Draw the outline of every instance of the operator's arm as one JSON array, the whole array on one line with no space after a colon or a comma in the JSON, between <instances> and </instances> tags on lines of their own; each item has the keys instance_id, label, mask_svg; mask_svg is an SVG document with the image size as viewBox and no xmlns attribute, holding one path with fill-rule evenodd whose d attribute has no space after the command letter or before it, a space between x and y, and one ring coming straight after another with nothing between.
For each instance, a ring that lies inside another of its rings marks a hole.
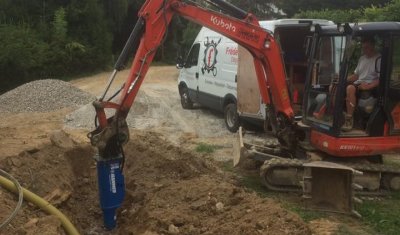
<instances>
[{"instance_id":1,"label":"operator's arm","mask_svg":"<svg viewBox=\"0 0 400 235\"><path fill-rule=\"evenodd\" d=\"M352 83L356 81L357 79L358 81L359 76L358 75L354 73L355 74L350 75L347 79L348 84L349 83Z\"/></svg>"},{"instance_id":2,"label":"operator's arm","mask_svg":"<svg viewBox=\"0 0 400 235\"><path fill-rule=\"evenodd\" d=\"M351 84L358 80L359 79L360 69L360 62L362 57L360 57L358 61L357 66L354 71L352 75L348 76L347 81L347 82Z\"/></svg>"},{"instance_id":3,"label":"operator's arm","mask_svg":"<svg viewBox=\"0 0 400 235\"><path fill-rule=\"evenodd\" d=\"M363 90L369 90L373 89L379 85L379 79L376 79L371 82L369 83L366 82L362 82L359 86L358 89Z\"/></svg>"}]
</instances>

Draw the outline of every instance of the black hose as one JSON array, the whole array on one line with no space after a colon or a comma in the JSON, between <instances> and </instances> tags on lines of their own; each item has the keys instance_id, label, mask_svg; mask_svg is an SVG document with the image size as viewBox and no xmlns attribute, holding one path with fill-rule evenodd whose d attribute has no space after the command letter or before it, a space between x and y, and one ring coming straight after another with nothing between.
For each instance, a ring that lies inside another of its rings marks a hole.
<instances>
[{"instance_id":1,"label":"black hose","mask_svg":"<svg viewBox=\"0 0 400 235\"><path fill-rule=\"evenodd\" d=\"M126 43L114 67L117 71L118 71L122 70L125 66L126 62L127 62L130 55L135 53L137 49L142 35L144 31L145 22L143 18L139 18Z\"/></svg>"},{"instance_id":2,"label":"black hose","mask_svg":"<svg viewBox=\"0 0 400 235\"><path fill-rule=\"evenodd\" d=\"M223 0L207 0L217 6L221 9L224 10L234 17L238 18L239 19L245 19L248 14L249 13L245 11L232 4L227 2Z\"/></svg>"}]
</instances>

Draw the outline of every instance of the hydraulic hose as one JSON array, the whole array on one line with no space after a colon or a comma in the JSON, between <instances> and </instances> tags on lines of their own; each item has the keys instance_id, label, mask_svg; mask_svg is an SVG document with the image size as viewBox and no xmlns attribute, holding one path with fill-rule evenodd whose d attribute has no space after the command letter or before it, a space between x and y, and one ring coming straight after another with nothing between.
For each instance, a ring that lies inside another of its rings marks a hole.
<instances>
[{"instance_id":1,"label":"hydraulic hose","mask_svg":"<svg viewBox=\"0 0 400 235\"><path fill-rule=\"evenodd\" d=\"M24 199L34 204L49 214L53 215L60 219L61 222L63 227L68 235L79 235L78 231L75 227L63 213L62 213L56 208L44 199L33 193L24 188L22 188L23 194ZM1 186L10 191L18 194L18 190L14 183L7 179L1 176L0 177L0 186Z\"/></svg>"},{"instance_id":2,"label":"hydraulic hose","mask_svg":"<svg viewBox=\"0 0 400 235\"><path fill-rule=\"evenodd\" d=\"M4 171L5 170L0 169L0 175L6 176L6 177L10 179L15 186L18 194L18 202L14 210L8 218L2 223L0 223L0 230L11 222L16 216L22 205L23 201L23 193L22 188L18 181L11 175Z\"/></svg>"}]
</instances>

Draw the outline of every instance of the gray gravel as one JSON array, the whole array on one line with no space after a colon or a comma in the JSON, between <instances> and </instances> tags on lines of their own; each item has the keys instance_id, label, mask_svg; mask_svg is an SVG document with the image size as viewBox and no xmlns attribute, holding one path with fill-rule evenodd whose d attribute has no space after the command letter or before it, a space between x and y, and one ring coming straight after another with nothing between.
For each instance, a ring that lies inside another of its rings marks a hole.
<instances>
[{"instance_id":1,"label":"gray gravel","mask_svg":"<svg viewBox=\"0 0 400 235\"><path fill-rule=\"evenodd\" d=\"M20 86L12 90L7 92L0 96L0 113L9 113L32 112L48 112L70 107L78 107L85 104L90 103L95 100L95 96L92 95L72 86L70 83L59 80L49 79L37 80Z\"/></svg>"},{"instance_id":2,"label":"gray gravel","mask_svg":"<svg viewBox=\"0 0 400 235\"><path fill-rule=\"evenodd\" d=\"M154 128L160 125L160 120L158 120L158 113L166 113L166 110L160 110L160 105L152 97L148 97L143 91L139 91L138 95L134 103L131 108L126 120L129 127L134 128L143 129ZM84 129L91 130L95 129L94 123L94 119L96 114L93 106L90 102L89 104L84 105L79 108L66 116L64 120L65 126L71 128L80 128ZM115 111L114 109L105 109L107 117L114 115ZM117 102L117 100L113 100L113 102Z\"/></svg>"}]
</instances>

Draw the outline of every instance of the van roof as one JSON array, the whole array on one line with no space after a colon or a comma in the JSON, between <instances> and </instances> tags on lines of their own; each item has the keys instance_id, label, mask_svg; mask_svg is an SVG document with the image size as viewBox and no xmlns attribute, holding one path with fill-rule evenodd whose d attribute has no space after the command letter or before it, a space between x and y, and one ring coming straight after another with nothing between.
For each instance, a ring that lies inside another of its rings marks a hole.
<instances>
[{"instance_id":1,"label":"van roof","mask_svg":"<svg viewBox=\"0 0 400 235\"><path fill-rule=\"evenodd\" d=\"M276 20L273 20L259 21L261 27L262 27L270 31L274 32L276 27L279 26L297 25L300 24L310 24L331 25L335 25L332 21L320 19L280 19ZM218 33L204 26L203 26L200 31L197 37L197 41L200 38L204 37L204 35L211 36L223 36ZM224 40L231 41L228 37Z\"/></svg>"},{"instance_id":2,"label":"van roof","mask_svg":"<svg viewBox=\"0 0 400 235\"><path fill-rule=\"evenodd\" d=\"M330 25L334 25L334 22L328 20L318 19L279 19L277 20L273 20L261 21L259 22L262 27L268 30L273 31L275 30L276 26L287 25L307 24L311 24Z\"/></svg>"},{"instance_id":3,"label":"van roof","mask_svg":"<svg viewBox=\"0 0 400 235\"><path fill-rule=\"evenodd\" d=\"M334 24L333 22L329 20L319 19L280 19L276 20L272 20L260 21L261 26L262 25L267 24L279 25L286 24L293 24L308 23L326 25L330 25Z\"/></svg>"}]
</instances>

